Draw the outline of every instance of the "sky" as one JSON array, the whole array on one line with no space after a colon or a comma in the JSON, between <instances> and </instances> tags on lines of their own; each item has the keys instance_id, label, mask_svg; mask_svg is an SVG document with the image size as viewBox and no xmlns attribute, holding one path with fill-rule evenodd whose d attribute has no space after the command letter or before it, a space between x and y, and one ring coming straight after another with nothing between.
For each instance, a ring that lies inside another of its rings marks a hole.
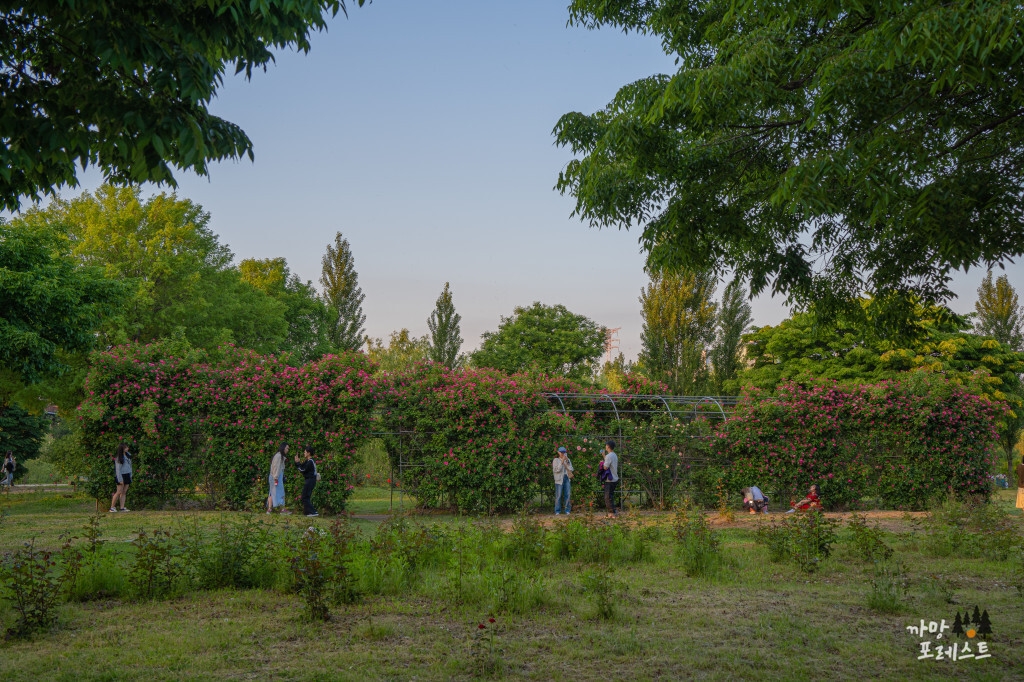
<instances>
[{"instance_id":1,"label":"sky","mask_svg":"<svg viewBox=\"0 0 1024 682\"><path fill-rule=\"evenodd\" d=\"M330 21L328 31L313 36L311 53L282 52L266 73L227 77L210 111L242 126L254 143L255 159L212 164L208 178L180 172L178 194L199 203L212 215L210 226L240 259L285 256L293 272L315 282L319 277L323 252L339 230L350 242L363 291L367 334L383 338L404 327L417 336L427 333L426 321L445 282L450 281L467 351L478 346L482 332L496 329L501 317L535 301L563 305L619 332L620 350L631 360L640 352L640 292L647 280L636 232L592 229L572 216L573 200L552 190L559 172L572 154L554 146L551 132L560 115L572 111L592 112L604 106L624 84L649 75L675 71L656 38L567 26L567 0L521 0L515 3L469 0L429 3L418 0L377 0ZM776 324L789 314L784 301L765 295L752 301L755 325ZM983 271L956 277L954 311L970 312ZM85 172L79 189L61 192L65 197L96 188L103 179L94 171ZM1024 290L1024 273L1018 265L1008 267L1012 285Z\"/></svg>"}]
</instances>

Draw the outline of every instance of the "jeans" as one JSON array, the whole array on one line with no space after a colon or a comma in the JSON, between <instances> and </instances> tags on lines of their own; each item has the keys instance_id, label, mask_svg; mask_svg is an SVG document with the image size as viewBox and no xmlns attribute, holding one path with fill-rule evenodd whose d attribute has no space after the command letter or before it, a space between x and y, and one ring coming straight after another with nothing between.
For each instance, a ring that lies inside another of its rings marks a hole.
<instances>
[{"instance_id":1,"label":"jeans","mask_svg":"<svg viewBox=\"0 0 1024 682\"><path fill-rule=\"evenodd\" d=\"M618 486L618 481L605 481L603 484L605 501L605 505L608 512L613 514L617 512L614 503L614 498L617 486Z\"/></svg>"},{"instance_id":2,"label":"jeans","mask_svg":"<svg viewBox=\"0 0 1024 682\"><path fill-rule=\"evenodd\" d=\"M302 490L301 496L304 512L305 515L315 514L316 512L311 502L311 496L316 484L315 478L310 479L305 479Z\"/></svg>"},{"instance_id":3,"label":"jeans","mask_svg":"<svg viewBox=\"0 0 1024 682\"><path fill-rule=\"evenodd\" d=\"M564 506L564 513L569 514L571 511L571 483L569 477L565 476L562 484L555 484L555 514L561 513Z\"/></svg>"}]
</instances>

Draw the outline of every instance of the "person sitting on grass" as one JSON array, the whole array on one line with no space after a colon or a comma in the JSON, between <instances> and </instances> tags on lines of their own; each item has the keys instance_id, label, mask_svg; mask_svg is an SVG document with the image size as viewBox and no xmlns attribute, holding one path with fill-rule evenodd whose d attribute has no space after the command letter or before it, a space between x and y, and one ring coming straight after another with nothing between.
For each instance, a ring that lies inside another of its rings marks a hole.
<instances>
[{"instance_id":1,"label":"person sitting on grass","mask_svg":"<svg viewBox=\"0 0 1024 682\"><path fill-rule=\"evenodd\" d=\"M820 499L820 487L816 484L811 484L807 497L793 504L791 509L786 512L791 513L795 511L822 510L822 505Z\"/></svg>"},{"instance_id":2,"label":"person sitting on grass","mask_svg":"<svg viewBox=\"0 0 1024 682\"><path fill-rule=\"evenodd\" d=\"M745 509L748 509L750 514L763 513L767 514L769 499L757 486L742 489L743 497L743 505Z\"/></svg>"}]
</instances>

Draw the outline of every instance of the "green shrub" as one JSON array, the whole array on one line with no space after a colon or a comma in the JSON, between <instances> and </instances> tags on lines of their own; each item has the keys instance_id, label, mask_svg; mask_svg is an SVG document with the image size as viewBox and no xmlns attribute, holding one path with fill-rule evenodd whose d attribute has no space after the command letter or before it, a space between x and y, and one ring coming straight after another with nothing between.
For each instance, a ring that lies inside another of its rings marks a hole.
<instances>
[{"instance_id":1,"label":"green shrub","mask_svg":"<svg viewBox=\"0 0 1024 682\"><path fill-rule=\"evenodd\" d=\"M717 574L722 564L719 535L710 528L706 515L703 511L693 508L688 502L681 505L676 512L674 523L677 551L682 561L686 574L691 577L710 578Z\"/></svg>"},{"instance_id":2,"label":"green shrub","mask_svg":"<svg viewBox=\"0 0 1024 682\"><path fill-rule=\"evenodd\" d=\"M899 613L906 609L905 601L907 592L907 575L904 567L900 565L893 565L883 562L878 562L875 567L874 574L870 581L870 588L867 599L867 605L873 610L883 613Z\"/></svg>"},{"instance_id":3,"label":"green shrub","mask_svg":"<svg viewBox=\"0 0 1024 682\"><path fill-rule=\"evenodd\" d=\"M589 596L594 609L595 617L605 620L612 620L618 615L618 603L624 596L628 589L624 583L616 578L609 567L584 571L580 576L579 590L583 594Z\"/></svg>"},{"instance_id":4,"label":"green shrub","mask_svg":"<svg viewBox=\"0 0 1024 682\"><path fill-rule=\"evenodd\" d=\"M81 553L72 544L72 539L66 540L60 553L36 548L34 538L5 558L0 565L0 594L8 600L16 615L16 621L7 630L7 636L12 637L26 636L52 625L56 619L56 607L65 597L75 583L81 566Z\"/></svg>"},{"instance_id":5,"label":"green shrub","mask_svg":"<svg viewBox=\"0 0 1024 682\"><path fill-rule=\"evenodd\" d=\"M166 598L173 595L179 587L179 579L182 575L185 564L186 548L175 533L158 529L148 534L144 529L140 529L137 536L132 542L135 552L134 561L128 574L128 582L132 595L136 598L145 600Z\"/></svg>"},{"instance_id":6,"label":"green shrub","mask_svg":"<svg viewBox=\"0 0 1024 682\"><path fill-rule=\"evenodd\" d=\"M758 543L766 546L769 552L769 557L772 562L791 560L805 573L810 573L819 569L822 562L831 555L832 546L837 540L836 521L826 518L820 511L806 511L790 515L780 523L768 523L760 525L755 536Z\"/></svg>"},{"instance_id":7,"label":"green shrub","mask_svg":"<svg viewBox=\"0 0 1024 682\"><path fill-rule=\"evenodd\" d=\"M212 534L203 534L197 519L185 524L180 534L187 548L188 558L187 567L192 582L200 589L207 589L272 587L275 581L277 569L276 557L273 550L276 537L271 527L256 515L248 514L240 517L220 516Z\"/></svg>"},{"instance_id":8,"label":"green shrub","mask_svg":"<svg viewBox=\"0 0 1024 682\"><path fill-rule=\"evenodd\" d=\"M527 512L518 514L513 522L512 529L508 536L504 545L504 554L506 558L524 565L533 566L539 565L544 557L546 551L547 531L539 519L534 515Z\"/></svg>"},{"instance_id":9,"label":"green shrub","mask_svg":"<svg viewBox=\"0 0 1024 682\"><path fill-rule=\"evenodd\" d=\"M327 530L311 525L288 544L288 561L294 577L294 590L303 597L307 614L312 620L325 621L330 618L330 605L353 603L357 598L356 581L348 565L349 548L354 534L344 522L338 520Z\"/></svg>"},{"instance_id":10,"label":"green shrub","mask_svg":"<svg viewBox=\"0 0 1024 682\"><path fill-rule=\"evenodd\" d=\"M785 523L764 522L760 524L755 533L756 541L767 548L769 555L769 560L774 563L779 563L789 560L791 556L791 549L789 525Z\"/></svg>"},{"instance_id":11,"label":"green shrub","mask_svg":"<svg viewBox=\"0 0 1024 682\"><path fill-rule=\"evenodd\" d=\"M865 562L885 561L891 558L894 550L884 542L885 532L877 526L868 526L863 515L854 513L848 521L847 527L850 532L851 542L856 553Z\"/></svg>"},{"instance_id":12,"label":"green shrub","mask_svg":"<svg viewBox=\"0 0 1024 682\"><path fill-rule=\"evenodd\" d=\"M925 532L924 547L931 555L940 557L953 556L972 558L983 558L999 561L1004 561L1024 546L1024 539L1012 517L1005 510L981 500L967 502L955 499L947 499L928 514L922 524Z\"/></svg>"}]
</instances>

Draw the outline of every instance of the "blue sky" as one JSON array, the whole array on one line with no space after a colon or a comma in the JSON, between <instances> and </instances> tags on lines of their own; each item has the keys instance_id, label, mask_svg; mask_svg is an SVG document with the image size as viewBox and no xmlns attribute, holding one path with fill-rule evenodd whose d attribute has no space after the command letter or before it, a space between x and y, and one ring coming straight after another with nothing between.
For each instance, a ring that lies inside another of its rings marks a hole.
<instances>
[{"instance_id":1,"label":"blue sky","mask_svg":"<svg viewBox=\"0 0 1024 682\"><path fill-rule=\"evenodd\" d=\"M621 349L631 359L639 352L640 320L638 297L646 279L635 233L591 229L569 215L574 203L551 189L570 153L554 147L551 130L561 114L574 110L592 112L607 103L621 85L653 73L674 71L656 38L568 27L565 0L524 0L514 3L474 0L428 3L421 0L379 0L332 20L328 32L315 36L310 54L281 53L276 64L250 81L230 76L211 109L243 127L255 144L255 160L214 164L208 179L180 173L178 194L202 204L212 215L211 226L240 258L284 256L298 275L316 281L323 251L338 229L350 240L366 299L367 333L379 338L405 326L417 335L427 333L426 320L445 281L451 282L467 351L478 345L480 333L493 328L517 305L560 303L609 327L620 327ZM765 296L753 301L756 324L775 324L788 314L782 301ZM981 272L957 278L954 310L970 311ZM82 189L95 189L101 178L90 171L82 177ZM1011 281L1024 289L1020 268L1012 268Z\"/></svg>"}]
</instances>

